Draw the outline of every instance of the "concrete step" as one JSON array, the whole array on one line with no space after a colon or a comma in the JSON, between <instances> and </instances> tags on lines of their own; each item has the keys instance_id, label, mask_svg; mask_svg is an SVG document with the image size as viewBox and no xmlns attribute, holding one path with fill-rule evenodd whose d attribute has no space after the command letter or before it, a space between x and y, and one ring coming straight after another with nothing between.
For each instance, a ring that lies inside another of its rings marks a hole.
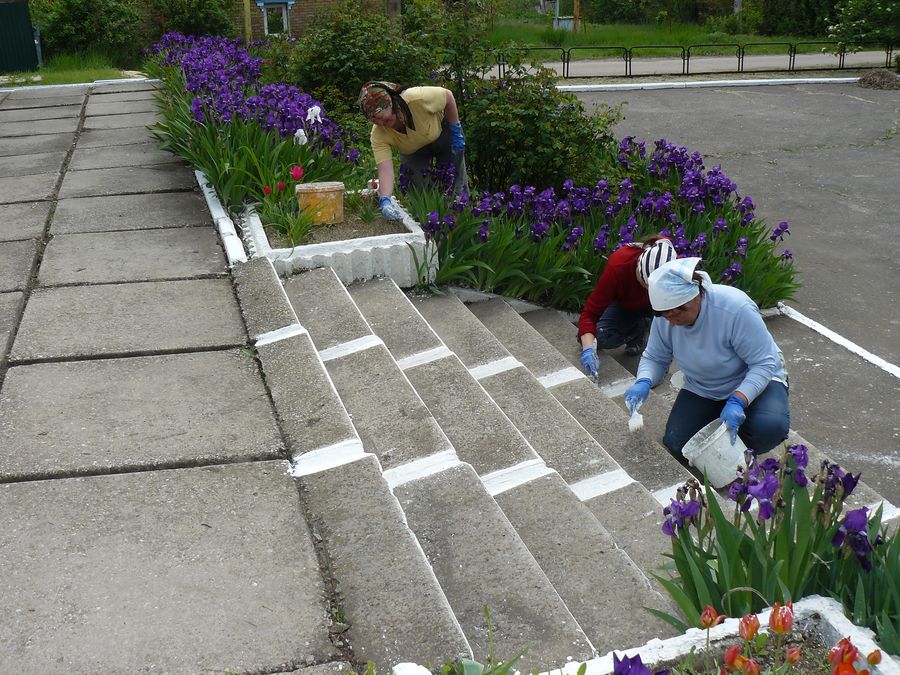
<instances>
[{"instance_id":1,"label":"concrete step","mask_svg":"<svg viewBox=\"0 0 900 675\"><path fill-rule=\"evenodd\" d=\"M470 465L459 460L454 446L460 440L463 460L469 455L503 469L478 433L487 423L500 441L505 421L512 464L538 459L500 412L476 403L486 398L464 368L452 355L411 369L426 383L433 374L443 396L448 392L460 393L452 384L459 380L471 383L461 400L477 404L463 408L456 400L446 399L454 424L448 425L452 431L458 430L459 411L493 413L493 417L473 427L471 421L463 436L443 432L417 392L430 404L429 387L404 373L374 334L361 335L369 326L361 317L349 319L356 306L332 270L322 269L296 275L286 285L288 296L309 330L330 375L360 435L364 449L379 456L386 480L396 487L396 494L416 495L400 502L432 563L457 555L466 522L476 520L494 532L506 532L497 559L505 561L499 572L490 556L472 553L463 568L434 565L435 572L462 627L477 654L484 626L483 605L506 616L506 598L517 597L517 601L535 608L516 619L515 629L507 633L508 617L503 618L504 632L494 635L499 647L501 638L511 654L527 645L535 668L563 662L573 646L580 654L591 654L590 643L547 578ZM454 488L445 495L441 509L435 509L433 487L424 488L442 468ZM457 539L445 539L432 533L460 526ZM548 614L538 620L537 608L545 608ZM409 380L421 388L414 390Z\"/></svg>"},{"instance_id":2,"label":"concrete step","mask_svg":"<svg viewBox=\"0 0 900 675\"><path fill-rule=\"evenodd\" d=\"M636 604L673 609L648 583L648 579L623 551L604 559L606 567L581 562L584 552L617 549L612 538L565 482L613 476L613 491L620 486L622 470L524 367L515 362L452 295L437 300L449 312L463 311L449 322L460 328L485 358L499 357L500 368L467 369L454 354L446 349L414 306L428 313L442 311L425 306L429 301L415 297L412 305L392 282L383 280L350 286L349 291L373 327L392 326L384 332L387 345L456 448L460 458L471 462L502 506L510 506L510 520L596 647L630 643L620 631L617 635L598 613L611 612L611 604L626 612ZM637 589L627 605L619 596L598 605L593 597L586 601L582 588L585 583L598 589L606 587L609 577L631 580L628 588ZM630 547L653 547L659 557L652 569L656 570L668 545L655 518L646 525L655 531L651 537L636 529L626 537ZM667 635L669 628L648 616L641 629ZM560 506L560 512L551 517L541 505L549 501ZM662 513L660 505L645 491L646 502L652 510ZM636 644L641 639L631 626L617 629L631 632ZM606 517L618 517L612 510Z\"/></svg>"},{"instance_id":3,"label":"concrete step","mask_svg":"<svg viewBox=\"0 0 900 675\"><path fill-rule=\"evenodd\" d=\"M339 594L332 627L348 626L345 636L357 654L386 670L401 661L437 662L472 654L448 603L373 455L364 453L357 431L305 328L301 325L269 260L262 258L234 265L233 271L239 302L251 339L255 346L293 463L292 473L301 477L307 512L314 529L323 542ZM350 506L347 495L354 495Z\"/></svg>"}]
</instances>

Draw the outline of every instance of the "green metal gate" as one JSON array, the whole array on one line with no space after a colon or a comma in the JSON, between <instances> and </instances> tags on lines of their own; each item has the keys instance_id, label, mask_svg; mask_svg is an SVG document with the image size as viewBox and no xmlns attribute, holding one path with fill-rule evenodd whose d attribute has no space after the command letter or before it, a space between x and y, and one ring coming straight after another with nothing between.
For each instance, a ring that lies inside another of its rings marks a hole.
<instances>
[{"instance_id":1,"label":"green metal gate","mask_svg":"<svg viewBox=\"0 0 900 675\"><path fill-rule=\"evenodd\" d=\"M33 32L27 0L0 0L0 73L7 72L30 71L36 70L38 65Z\"/></svg>"}]
</instances>

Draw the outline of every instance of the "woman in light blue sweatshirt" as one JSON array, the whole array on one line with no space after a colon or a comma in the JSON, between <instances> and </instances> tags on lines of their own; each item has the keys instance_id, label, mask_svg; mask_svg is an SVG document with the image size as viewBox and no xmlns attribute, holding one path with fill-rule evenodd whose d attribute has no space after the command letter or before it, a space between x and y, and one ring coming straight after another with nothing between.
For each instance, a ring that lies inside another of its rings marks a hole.
<instances>
[{"instance_id":1,"label":"woman in light blue sweatshirt","mask_svg":"<svg viewBox=\"0 0 900 675\"><path fill-rule=\"evenodd\" d=\"M768 452L787 437L790 423L786 369L781 352L765 325L756 304L743 292L733 287L712 283L708 273L695 271L700 258L686 258L673 261L658 268L649 278L649 294L655 316L647 345L639 365L635 382L625 395L626 404L631 412L647 398L651 387L660 382L674 359L684 374L684 384L670 413L663 441L671 453L680 458L682 448L697 431L718 417L727 426L734 444L737 435L756 454Z\"/></svg>"}]
</instances>

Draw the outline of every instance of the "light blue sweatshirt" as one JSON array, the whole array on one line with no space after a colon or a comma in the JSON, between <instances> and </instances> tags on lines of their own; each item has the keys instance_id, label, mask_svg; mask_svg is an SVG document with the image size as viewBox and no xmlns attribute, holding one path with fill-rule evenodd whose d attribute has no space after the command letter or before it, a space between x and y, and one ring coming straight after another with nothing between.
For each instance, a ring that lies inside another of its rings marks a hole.
<instances>
[{"instance_id":1,"label":"light blue sweatshirt","mask_svg":"<svg viewBox=\"0 0 900 675\"><path fill-rule=\"evenodd\" d=\"M786 383L786 373L781 352L766 327L756 304L741 290L725 285L705 285L698 318L692 326L672 326L662 317L654 318L647 345L637 371L637 379L648 378L654 386L664 377L673 358L684 374L684 388L702 397L714 400L724 400L737 390L744 394L751 403L773 379Z\"/></svg>"}]
</instances>

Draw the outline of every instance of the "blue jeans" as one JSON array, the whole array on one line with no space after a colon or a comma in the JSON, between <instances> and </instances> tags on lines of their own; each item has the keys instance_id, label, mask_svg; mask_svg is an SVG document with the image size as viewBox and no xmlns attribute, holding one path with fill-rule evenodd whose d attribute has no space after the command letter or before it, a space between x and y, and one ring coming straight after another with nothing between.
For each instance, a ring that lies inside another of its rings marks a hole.
<instances>
[{"instance_id":1,"label":"blue jeans","mask_svg":"<svg viewBox=\"0 0 900 675\"><path fill-rule=\"evenodd\" d=\"M790 425L788 390L781 382L771 381L766 388L745 410L746 420L737 433L748 448L758 455L769 451L787 438ZM668 450L677 458L682 459L681 450L694 434L709 423L718 418L726 401L710 400L682 388L677 397L668 420L663 441Z\"/></svg>"},{"instance_id":2,"label":"blue jeans","mask_svg":"<svg viewBox=\"0 0 900 675\"><path fill-rule=\"evenodd\" d=\"M595 332L598 349L613 349L623 344L641 346L644 336L649 329L652 314L649 307L642 310L634 311L624 310L617 301L613 301L606 309L597 322Z\"/></svg>"}]
</instances>

